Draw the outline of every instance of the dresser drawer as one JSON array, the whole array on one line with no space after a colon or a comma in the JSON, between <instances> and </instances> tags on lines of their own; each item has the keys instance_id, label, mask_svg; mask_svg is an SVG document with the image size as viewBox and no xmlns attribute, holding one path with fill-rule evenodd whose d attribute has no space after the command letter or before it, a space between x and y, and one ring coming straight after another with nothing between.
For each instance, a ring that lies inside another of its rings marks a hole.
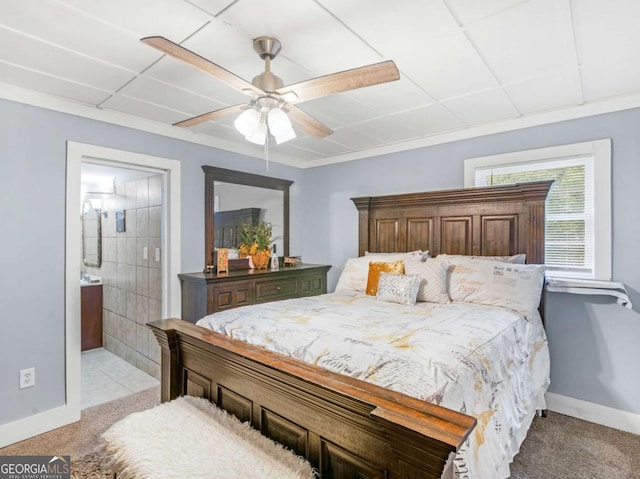
<instances>
[{"instance_id":1,"label":"dresser drawer","mask_svg":"<svg viewBox=\"0 0 640 479\"><path fill-rule=\"evenodd\" d=\"M210 292L208 295L208 314L241 306L252 304L254 295L254 286L252 281L244 281L242 282L235 282L223 283L209 286Z\"/></svg>"},{"instance_id":2,"label":"dresser drawer","mask_svg":"<svg viewBox=\"0 0 640 479\"><path fill-rule=\"evenodd\" d=\"M266 281L256 281L255 286L255 302L264 302L282 299L287 299L296 296L298 292L297 281L295 277L290 278Z\"/></svg>"},{"instance_id":3,"label":"dresser drawer","mask_svg":"<svg viewBox=\"0 0 640 479\"><path fill-rule=\"evenodd\" d=\"M310 296L324 294L326 293L326 274L314 274L312 275L308 275L302 276L298 279L299 285L298 290L300 296Z\"/></svg>"}]
</instances>

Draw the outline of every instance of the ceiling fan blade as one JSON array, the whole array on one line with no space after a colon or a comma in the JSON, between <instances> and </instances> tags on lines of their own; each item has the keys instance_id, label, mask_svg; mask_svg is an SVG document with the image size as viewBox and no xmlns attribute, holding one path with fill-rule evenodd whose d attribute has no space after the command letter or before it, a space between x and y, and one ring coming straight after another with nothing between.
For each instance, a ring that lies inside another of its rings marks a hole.
<instances>
[{"instance_id":1,"label":"ceiling fan blade","mask_svg":"<svg viewBox=\"0 0 640 479\"><path fill-rule=\"evenodd\" d=\"M301 128L307 133L318 138L322 138L334 133L331 129L294 105L288 104L284 107L291 121Z\"/></svg>"},{"instance_id":2,"label":"ceiling fan blade","mask_svg":"<svg viewBox=\"0 0 640 479\"><path fill-rule=\"evenodd\" d=\"M398 80L400 77L399 72L394 62L390 60L320 77L279 88L276 92L283 95L289 92L295 92L297 99L292 100L293 104L313 99L332 94L378 84Z\"/></svg>"},{"instance_id":3,"label":"ceiling fan blade","mask_svg":"<svg viewBox=\"0 0 640 479\"><path fill-rule=\"evenodd\" d=\"M245 104L240 104L229 107L224 108L193 117L173 124L173 126L188 127L200 124L217 118L223 116L227 115L247 109L249 106Z\"/></svg>"},{"instance_id":4,"label":"ceiling fan blade","mask_svg":"<svg viewBox=\"0 0 640 479\"><path fill-rule=\"evenodd\" d=\"M168 55L185 62L200 69L201 70L214 76L236 90L250 96L252 92L258 95L265 95L264 91L220 66L181 46L161 36L153 36L140 39L140 41Z\"/></svg>"}]
</instances>

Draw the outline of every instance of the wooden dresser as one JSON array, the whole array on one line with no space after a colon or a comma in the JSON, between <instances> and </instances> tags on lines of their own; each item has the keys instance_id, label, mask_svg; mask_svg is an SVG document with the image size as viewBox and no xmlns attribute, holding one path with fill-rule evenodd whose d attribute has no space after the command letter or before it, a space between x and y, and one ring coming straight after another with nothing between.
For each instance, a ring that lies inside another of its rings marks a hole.
<instances>
[{"instance_id":1,"label":"wooden dresser","mask_svg":"<svg viewBox=\"0 0 640 479\"><path fill-rule=\"evenodd\" d=\"M179 274L182 294L182 319L194 323L208 314L241 306L293 298L323 294L327 291L327 275L330 265L302 264L294 267L282 267L277 270L239 270L221 274L195 273Z\"/></svg>"}]
</instances>

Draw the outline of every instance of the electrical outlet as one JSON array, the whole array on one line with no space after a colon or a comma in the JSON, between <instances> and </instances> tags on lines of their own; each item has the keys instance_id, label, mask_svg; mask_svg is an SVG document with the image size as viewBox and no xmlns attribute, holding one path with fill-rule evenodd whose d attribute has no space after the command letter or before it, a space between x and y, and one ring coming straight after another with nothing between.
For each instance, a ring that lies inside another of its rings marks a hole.
<instances>
[{"instance_id":1,"label":"electrical outlet","mask_svg":"<svg viewBox=\"0 0 640 479\"><path fill-rule=\"evenodd\" d=\"M148 259L148 248L149 247L145 246L143 248L143 259L146 260Z\"/></svg>"},{"instance_id":2,"label":"electrical outlet","mask_svg":"<svg viewBox=\"0 0 640 479\"><path fill-rule=\"evenodd\" d=\"M35 377L35 368L27 368L29 369L20 370L20 383L19 388L22 389L34 386L36 378Z\"/></svg>"}]
</instances>

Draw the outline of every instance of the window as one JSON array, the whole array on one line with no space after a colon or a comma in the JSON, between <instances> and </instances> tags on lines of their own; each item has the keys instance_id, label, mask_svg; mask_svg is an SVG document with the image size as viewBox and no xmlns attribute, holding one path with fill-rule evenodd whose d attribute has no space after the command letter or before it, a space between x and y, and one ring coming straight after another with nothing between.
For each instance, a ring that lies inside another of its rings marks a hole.
<instances>
[{"instance_id":1,"label":"window","mask_svg":"<svg viewBox=\"0 0 640 479\"><path fill-rule=\"evenodd\" d=\"M545 261L548 276L553 277L611 280L611 179L610 167L611 147L610 140L599 140L593 142L517 152L487 157L469 159L465 161L465 186L486 186L518 183L551 179L555 181L546 202L545 251Z\"/></svg>"}]
</instances>

